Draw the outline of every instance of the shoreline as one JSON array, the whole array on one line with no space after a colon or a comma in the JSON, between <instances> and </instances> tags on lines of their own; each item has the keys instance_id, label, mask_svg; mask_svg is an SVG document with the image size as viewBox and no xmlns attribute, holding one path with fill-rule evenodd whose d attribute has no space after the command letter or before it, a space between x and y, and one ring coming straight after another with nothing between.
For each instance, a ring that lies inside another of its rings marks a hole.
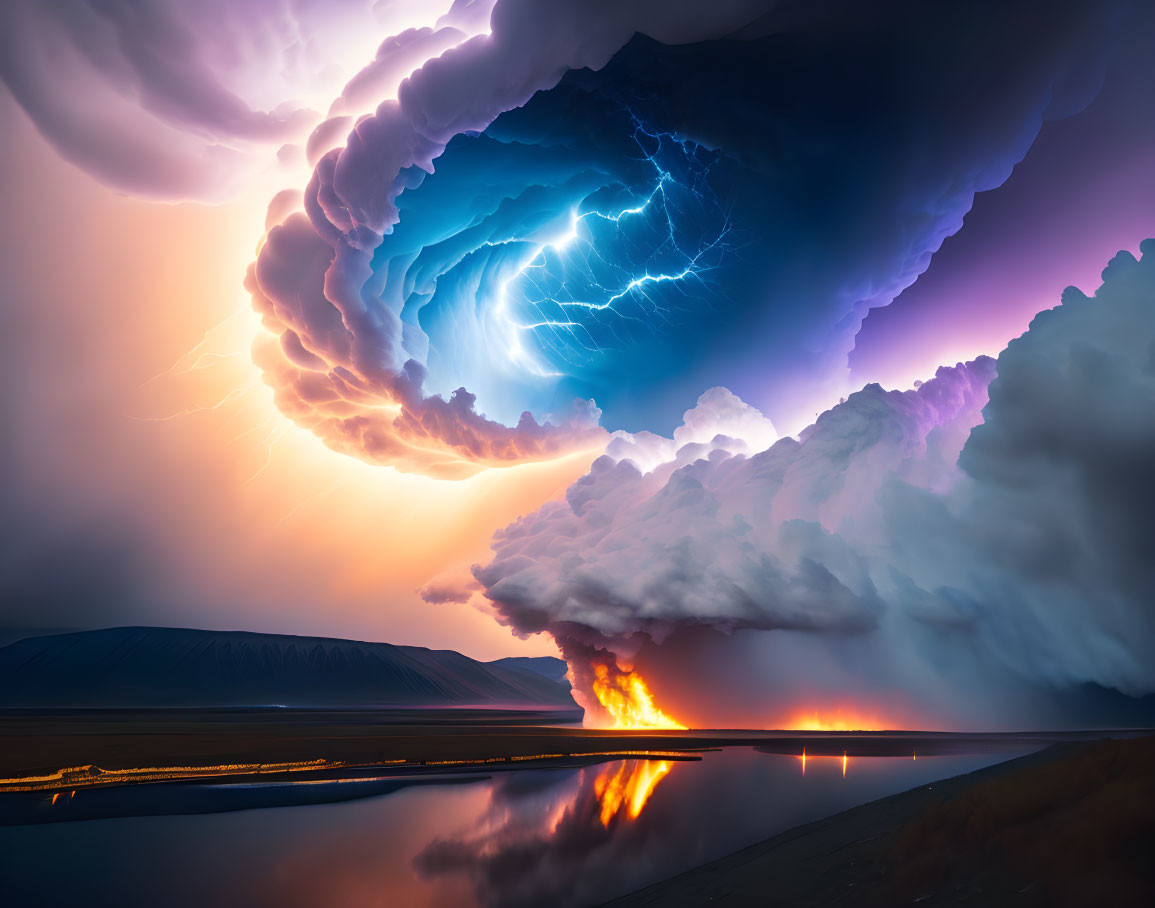
<instances>
[{"instance_id":1,"label":"shoreline","mask_svg":"<svg viewBox=\"0 0 1155 908\"><path fill-rule=\"evenodd\" d=\"M591 758L691 758L702 749L746 745L767 753L820 756L931 756L965 752L1024 753L1059 742L1148 735L1149 730L1102 730L1016 733L882 732L832 732L737 730L620 731L504 722L491 716L410 709L399 723L397 711L301 710L279 708L270 710L89 711L0 713L0 794L23 790L54 791L211 778L320 779L375 770L417 772L505 767Z\"/></svg>"},{"instance_id":2,"label":"shoreline","mask_svg":"<svg viewBox=\"0 0 1155 908\"><path fill-rule=\"evenodd\" d=\"M706 904L742 908L826 908L833 905L867 908L916 903L920 905L1031 906L1110 904L1117 906L1146 905L1155 901L1155 872L1147 861L1150 838L1136 832L1155 828L1155 737L1055 743L1043 750L874 801L788 831L603 904L602 908L688 908Z\"/></svg>"}]
</instances>

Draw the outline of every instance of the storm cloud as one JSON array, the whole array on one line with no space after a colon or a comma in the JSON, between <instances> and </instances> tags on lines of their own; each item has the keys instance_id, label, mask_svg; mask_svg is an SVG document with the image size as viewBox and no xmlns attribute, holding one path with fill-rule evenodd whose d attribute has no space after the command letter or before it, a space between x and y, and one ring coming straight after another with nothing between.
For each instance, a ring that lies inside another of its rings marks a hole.
<instances>
[{"instance_id":1,"label":"storm cloud","mask_svg":"<svg viewBox=\"0 0 1155 908\"><path fill-rule=\"evenodd\" d=\"M567 495L499 533L492 561L464 580L452 572L428 585L425 597L440 604L474 599L478 583L517 633L552 633L581 674L592 652L653 665L659 684L675 685L679 667L705 664L740 687L744 671L773 693L804 677L832 696L862 683L930 705L1092 684L1135 696L1155 690L1150 663L1152 411L1151 242L1141 263L1120 255L1094 298L1071 291L994 361L968 351L909 392L849 386L847 363L863 320L916 284L945 239L961 231L977 193L997 194L1050 123L1078 119L1108 81L1127 85L1093 122L1140 123L1151 11L1136 1L1015 2L946 3L771 0L462 0L458 2L36 3L17 0L0 11L0 74L35 127L64 158L120 191L161 199L221 200L277 167L294 185L270 186L267 222L245 285L263 324L252 353L281 413L341 453L400 471L458 480L493 467L605 452ZM73 597L107 564L114 597L151 557L135 532L93 546L77 523L77 579L41 596L36 586L71 523L48 519L43 534L14 529L37 554L9 567L14 589L35 611L45 599ZM1011 257L1023 246L1055 275L1066 265L1029 227L1063 205L1009 195L1015 227L999 216L983 243ZM92 230L75 211L50 221L13 218L12 229L49 235L54 267L70 228ZM983 332L1000 297L974 302L959 294L947 301ZM1043 165L1040 194L1093 159L1081 145L1058 172ZM69 336L85 335L78 308L44 318ZM960 264L981 291L990 253L977 252ZM35 493L8 494L17 515L44 511ZM1130 192L1129 171L1097 167L1116 194ZM1139 124L1133 157L1142 165L1150 128ZM1071 234L1107 235L1073 217ZM123 343L110 326L101 353Z\"/></svg>"},{"instance_id":2,"label":"storm cloud","mask_svg":"<svg viewBox=\"0 0 1155 908\"><path fill-rule=\"evenodd\" d=\"M846 389L848 356L861 320L916 281L945 237L958 231L976 193L999 187L1027 153L1044 122L1074 115L1093 99L1135 5L1063 0L1042 19L1031 2L936 7L900 0L864 12L858 4L725 0L721 2L466 0L446 3L264 0L255 4L10 4L2 76L23 107L61 154L117 189L170 199L224 198L256 173L312 167L308 184L276 195L248 286L269 335L257 339L255 357L283 412L336 450L399 470L449 478L600 446L606 428L671 432L678 412L703 388L723 384L792 430Z\"/></svg>"},{"instance_id":3,"label":"storm cloud","mask_svg":"<svg viewBox=\"0 0 1155 908\"><path fill-rule=\"evenodd\" d=\"M987 28L970 12L930 17L919 4L895 3L866 18L835 2L822 14L790 3L653 4L540 3L505 0L494 5L489 29L424 62L372 116L356 122L344 146L320 157L304 197L305 214L272 229L249 279L256 307L280 344L262 344L258 359L283 411L338 450L399 469L454 479L490 466L540 459L600 443L597 426L668 431L676 403L713 384L761 389L758 405L793 422L819 397L841 388L855 331L870 308L886 305L924 270L943 238L958 230L975 194L999 186L1027 152L1044 121L1074 114L1093 99L1125 6L1061 5L1043 26L1027 5L1001 8L1000 29ZM860 31L830 27L835 20L854 22ZM1036 53L1013 52L1029 40Z\"/></svg>"},{"instance_id":4,"label":"storm cloud","mask_svg":"<svg viewBox=\"0 0 1155 908\"><path fill-rule=\"evenodd\" d=\"M941 368L935 377L911 391L893 392L870 384L824 414L796 440L787 437L751 457L727 434L722 420L712 441L682 444L664 464L639 466L629 455L649 440L621 436L559 503L550 504L496 534L493 561L473 570L500 614L519 633L549 632L576 656L603 649L631 662L640 653L660 667L666 639L700 630L728 633L750 629L788 636L814 673L840 679L844 691L903 685L915 700L929 693L916 687L948 674L959 657L994 663L1010 688L1020 684L1050 690L1092 683L1134 696L1155 692L1155 672L1148 656L1155 639L1155 538L1150 529L1155 431L1155 240L1146 240L1141 261L1121 252L1104 271L1104 284L1092 298L1070 287L1060 306L1044 312L999 357ZM999 688L971 684L966 691L943 686L946 698L996 699ZM869 673L857 675L846 648L871 651ZM698 424L715 391L685 417L688 425Z\"/></svg>"}]
</instances>

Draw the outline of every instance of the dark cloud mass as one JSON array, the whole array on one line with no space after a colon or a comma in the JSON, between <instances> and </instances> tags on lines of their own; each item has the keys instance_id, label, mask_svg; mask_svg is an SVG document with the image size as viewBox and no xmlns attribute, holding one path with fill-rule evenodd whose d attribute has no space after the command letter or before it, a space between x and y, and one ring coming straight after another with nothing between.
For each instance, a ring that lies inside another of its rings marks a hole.
<instances>
[{"instance_id":1,"label":"dark cloud mass","mask_svg":"<svg viewBox=\"0 0 1155 908\"><path fill-rule=\"evenodd\" d=\"M457 136L434 163L433 173L398 197L399 221L375 252L375 268L405 277L400 297L408 350L425 355L430 387L447 390L464 382L490 411L529 401L540 410L573 396L596 398L608 428L668 430L702 387L722 383L778 420L792 422L820 387L837 385L861 318L917 279L944 238L958 230L975 194L999 186L1026 153L1043 122L1078 110L1095 94L1103 51L1113 40L1107 17L1079 5L1062 6L1043 24L1026 7L1006 6L997 31L972 18L902 3L881 5L853 30L832 29L785 8L736 38L671 47L637 36L600 69L569 72L554 88L501 115L478 136ZM472 321L461 318L476 296L489 344L504 326L526 361L522 371L485 366ZM528 269L519 265L544 235L566 233L572 211L579 235L562 248L546 248ZM1030 35L1035 54L1014 52ZM745 342L753 327L762 341L753 347Z\"/></svg>"},{"instance_id":2,"label":"dark cloud mass","mask_svg":"<svg viewBox=\"0 0 1155 908\"><path fill-rule=\"evenodd\" d=\"M645 473L628 456L635 441L624 439L568 490L566 502L548 505L497 534L493 561L474 570L504 619L521 633L548 631L575 655L601 648L661 667L665 640L692 632L755 629L789 637L794 654L805 653L810 674L840 679L843 691L917 687L949 673L960 658L994 663L1004 688L1062 688L1090 682L1135 696L1155 692L1155 672L1148 657L1155 640L1155 538L1150 529L1155 429L1155 240L1146 240L1141 261L1121 252L1104 271L1104 286L1090 299L1071 287L1058 308L1044 312L998 357L945 368L914 391L889 392L871 384L819 418L798 440L785 439L749 457L722 433L709 442L682 445L674 458ZM943 697L981 701L998 711L999 687L988 678L965 689L946 686ZM943 709L926 687L912 694L925 708ZM733 652L750 652L746 638Z\"/></svg>"},{"instance_id":3,"label":"dark cloud mass","mask_svg":"<svg viewBox=\"0 0 1155 908\"><path fill-rule=\"evenodd\" d=\"M1027 153L1044 122L1074 115L1090 102L1136 13L1128 0L1061 0L1041 16L1033 2L925 3L774 0L461 0L425 14L426 25L408 27L421 2L266 0L258 2L37 4L20 0L4 7L2 73L13 94L60 153L114 187L168 198L218 198L272 164L307 160L314 169L299 203L279 193L248 286L267 330L255 356L283 412L341 452L406 471L448 478L599 445L605 428L667 432L701 388L724 385L792 429L808 422L815 406L847 391L847 359L862 319L916 281L945 237L958 231L976 193L998 188Z\"/></svg>"},{"instance_id":4,"label":"dark cloud mass","mask_svg":"<svg viewBox=\"0 0 1155 908\"><path fill-rule=\"evenodd\" d=\"M273 230L253 271L249 286L267 327L281 338L280 350L267 344L258 358L283 410L339 450L404 470L451 478L470 475L483 467L547 457L599 441L598 412L592 401L562 404L551 409L552 420L539 420L523 406L513 428L486 417L475 407L476 395L464 386L428 397L424 388L428 371L422 357L405 347L408 330L392 297L400 295L394 284L407 280L390 269L373 270L373 252L398 221L397 197L417 184L456 134L484 130L500 113L525 103L537 90L552 88L568 69L601 67L637 31L674 43L712 38L748 23L772 4L737 0L714 4L707 15L686 5L634 2L597 4L560 2L544 4L508 0L494 8L490 35L476 37L426 63L400 86L397 102L386 102L354 128L344 148L322 157L304 197L308 220L299 218ZM512 354L483 332L476 339L486 344L487 368L499 368ZM491 293L481 306L497 302Z\"/></svg>"},{"instance_id":5,"label":"dark cloud mass","mask_svg":"<svg viewBox=\"0 0 1155 908\"><path fill-rule=\"evenodd\" d=\"M272 232L257 263L251 287L267 328L281 336L280 349L268 345L259 360L283 410L339 450L402 469L450 477L597 443L594 421L604 413L607 428L665 429L698 389L722 382L792 423L820 396L842 386L854 334L869 308L886 305L921 273L944 238L958 230L975 194L999 186L1027 152L1044 121L1078 112L1094 95L1126 4L1060 3L1041 22L1031 4L998 4L998 29L977 8L959 6L947 14L913 3L886 4L869 18L838 2L815 10L791 3L651 4L538 3L505 0L494 7L490 34L473 37L423 65L337 148L320 159L304 199L307 217Z\"/></svg>"},{"instance_id":6,"label":"dark cloud mass","mask_svg":"<svg viewBox=\"0 0 1155 908\"><path fill-rule=\"evenodd\" d=\"M1069 287L1060 307L1038 314L1027 331L1001 354L984 423L971 434L958 462L968 480L948 502L953 512L940 526L942 536L957 543L962 560L950 566L945 557L933 573L948 582L937 598L948 596L976 610L990 640L1008 661L1021 661L1023 670L1057 683L1089 680L1136 695L1155 691L1155 669L1149 657L1155 634L1155 535L1150 527L1155 497L1150 465L1155 462L1155 239L1142 243L1142 261L1123 251L1104 272L1104 285L1091 299ZM902 557L914 561L931 553L919 549L933 538L914 533L935 504L895 495L893 535L902 532L909 541Z\"/></svg>"}]
</instances>

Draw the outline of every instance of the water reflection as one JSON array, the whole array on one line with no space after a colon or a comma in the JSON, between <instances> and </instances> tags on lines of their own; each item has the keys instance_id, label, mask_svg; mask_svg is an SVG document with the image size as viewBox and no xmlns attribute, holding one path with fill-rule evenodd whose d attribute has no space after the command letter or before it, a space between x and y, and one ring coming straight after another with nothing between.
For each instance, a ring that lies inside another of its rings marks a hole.
<instances>
[{"instance_id":1,"label":"water reflection","mask_svg":"<svg viewBox=\"0 0 1155 908\"><path fill-rule=\"evenodd\" d=\"M850 759L845 750L841 756L833 755L816 755L808 757L807 752L804 746L802 752L797 759L800 761L802 775L805 776L807 769L807 764L808 760L812 763L816 761L837 761L841 768L842 778L846 777Z\"/></svg>"},{"instance_id":2,"label":"water reflection","mask_svg":"<svg viewBox=\"0 0 1155 908\"><path fill-rule=\"evenodd\" d=\"M625 851L635 855L646 850L653 833L623 828L639 818L659 783L671 772L672 760L625 760L581 769L576 774L532 773L510 775L494 783L489 809L466 831L434 840L417 855L413 864L425 879L460 876L474 883L479 904L509 906L552 904L582 904L577 895L589 888L586 878L595 867L609 870Z\"/></svg>"},{"instance_id":3,"label":"water reflection","mask_svg":"<svg viewBox=\"0 0 1155 908\"><path fill-rule=\"evenodd\" d=\"M622 761L616 770L611 767L604 768L598 775L594 783L595 792L601 805L600 820L607 829L613 820L625 809L626 816L632 820L640 815L655 787L670 770L673 764L666 760L651 761L637 760Z\"/></svg>"},{"instance_id":4,"label":"water reflection","mask_svg":"<svg viewBox=\"0 0 1155 908\"><path fill-rule=\"evenodd\" d=\"M996 762L998 757L947 757L924 761L921 774L909 760L825 755L799 758L733 749L706 755L701 763L630 760L585 768L573 774L547 771L495 780L487 810L467 827L430 842L414 859L414 868L430 883L467 880L473 888L476 904L488 908L526 908L538 905L578 906L596 904L730 852L794 826L917 784ZM799 759L809 762L809 777L796 776Z\"/></svg>"},{"instance_id":5,"label":"water reflection","mask_svg":"<svg viewBox=\"0 0 1155 908\"><path fill-rule=\"evenodd\" d=\"M473 776L471 784L413 786L361 800L198 815L140 816L0 828L0 874L8 903L22 905L213 906L281 906L285 908L405 905L409 908L516 908L545 905L574 908L599 903L796 826L873 799L1008 758L1006 754L906 758L807 756L804 776L797 755L776 755L735 748L705 754L700 762L620 760L582 767L523 770ZM71 803L79 807L87 794L81 791Z\"/></svg>"}]
</instances>

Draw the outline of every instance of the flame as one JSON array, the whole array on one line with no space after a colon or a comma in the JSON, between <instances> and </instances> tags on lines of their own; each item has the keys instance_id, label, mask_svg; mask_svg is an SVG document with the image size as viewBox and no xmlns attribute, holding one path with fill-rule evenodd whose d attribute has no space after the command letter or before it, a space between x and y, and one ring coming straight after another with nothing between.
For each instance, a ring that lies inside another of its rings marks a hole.
<instances>
[{"instance_id":1,"label":"flame","mask_svg":"<svg viewBox=\"0 0 1155 908\"><path fill-rule=\"evenodd\" d=\"M593 665L595 677L592 683L592 690L600 704L614 720L613 729L683 729L687 727L673 719L658 708L645 680L634 670L624 671L601 661Z\"/></svg>"},{"instance_id":2,"label":"flame","mask_svg":"<svg viewBox=\"0 0 1155 908\"><path fill-rule=\"evenodd\" d=\"M631 760L622 762L616 773L610 768L603 770L595 780L594 787L600 806L600 821L606 827L624 809L629 819L634 820L640 815L657 785L673 767L670 761Z\"/></svg>"}]
</instances>

